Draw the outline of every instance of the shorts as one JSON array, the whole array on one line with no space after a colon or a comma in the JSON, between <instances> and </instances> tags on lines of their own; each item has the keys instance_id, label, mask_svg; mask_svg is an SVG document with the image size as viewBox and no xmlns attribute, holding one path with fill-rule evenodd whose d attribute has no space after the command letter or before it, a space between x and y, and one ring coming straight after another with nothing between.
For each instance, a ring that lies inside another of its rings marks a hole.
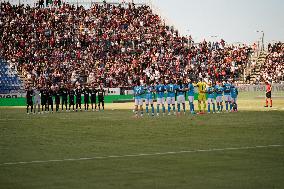
<instances>
[{"instance_id":1,"label":"shorts","mask_svg":"<svg viewBox=\"0 0 284 189\"><path fill-rule=\"evenodd\" d=\"M271 92L272 91L266 93L266 98L271 98Z\"/></svg>"},{"instance_id":2,"label":"shorts","mask_svg":"<svg viewBox=\"0 0 284 189\"><path fill-rule=\"evenodd\" d=\"M40 105L41 103L41 98L37 98L39 97L35 98L34 99L34 105Z\"/></svg>"},{"instance_id":3,"label":"shorts","mask_svg":"<svg viewBox=\"0 0 284 189\"><path fill-rule=\"evenodd\" d=\"M217 104L218 103L223 102L222 97L223 96L217 96L216 99Z\"/></svg>"},{"instance_id":4,"label":"shorts","mask_svg":"<svg viewBox=\"0 0 284 189\"><path fill-rule=\"evenodd\" d=\"M208 105L210 103L215 103L215 99L213 98L208 98L207 101Z\"/></svg>"},{"instance_id":5,"label":"shorts","mask_svg":"<svg viewBox=\"0 0 284 189\"><path fill-rule=\"evenodd\" d=\"M75 105L74 100L74 98L69 98L69 105Z\"/></svg>"},{"instance_id":6,"label":"shorts","mask_svg":"<svg viewBox=\"0 0 284 189\"><path fill-rule=\"evenodd\" d=\"M166 98L167 104L175 104L175 97L168 97Z\"/></svg>"},{"instance_id":7,"label":"shorts","mask_svg":"<svg viewBox=\"0 0 284 189\"><path fill-rule=\"evenodd\" d=\"M143 99L141 98L139 99L135 99L135 105L138 106L138 105L142 106L143 104Z\"/></svg>"},{"instance_id":8,"label":"shorts","mask_svg":"<svg viewBox=\"0 0 284 189\"><path fill-rule=\"evenodd\" d=\"M147 104L153 104L153 99L146 98L145 100L145 104L149 105Z\"/></svg>"},{"instance_id":9,"label":"shorts","mask_svg":"<svg viewBox=\"0 0 284 189\"><path fill-rule=\"evenodd\" d=\"M33 104L33 100L29 98L27 100L27 105L32 106Z\"/></svg>"},{"instance_id":10,"label":"shorts","mask_svg":"<svg viewBox=\"0 0 284 189\"><path fill-rule=\"evenodd\" d=\"M224 101L226 102L230 102L231 100L231 96L229 95L224 95Z\"/></svg>"},{"instance_id":11,"label":"shorts","mask_svg":"<svg viewBox=\"0 0 284 189\"><path fill-rule=\"evenodd\" d=\"M89 97L84 97L84 103L89 103Z\"/></svg>"},{"instance_id":12,"label":"shorts","mask_svg":"<svg viewBox=\"0 0 284 189\"><path fill-rule=\"evenodd\" d=\"M91 103L96 103L96 96L91 96Z\"/></svg>"},{"instance_id":13,"label":"shorts","mask_svg":"<svg viewBox=\"0 0 284 189\"><path fill-rule=\"evenodd\" d=\"M203 93L199 94L198 95L198 101L204 101L205 103L206 99L206 95Z\"/></svg>"},{"instance_id":14,"label":"shorts","mask_svg":"<svg viewBox=\"0 0 284 189\"><path fill-rule=\"evenodd\" d=\"M231 96L231 103L236 103L237 102L237 98L232 98Z\"/></svg>"},{"instance_id":15,"label":"shorts","mask_svg":"<svg viewBox=\"0 0 284 189\"><path fill-rule=\"evenodd\" d=\"M195 102L194 101L194 96L188 96L188 101L191 103Z\"/></svg>"},{"instance_id":16,"label":"shorts","mask_svg":"<svg viewBox=\"0 0 284 189\"><path fill-rule=\"evenodd\" d=\"M177 96L177 102L178 104L183 103L185 103L185 99L184 95L179 95L181 96Z\"/></svg>"},{"instance_id":17,"label":"shorts","mask_svg":"<svg viewBox=\"0 0 284 189\"><path fill-rule=\"evenodd\" d=\"M159 105L160 104L164 105L165 101L164 97L160 98L157 98L157 104Z\"/></svg>"}]
</instances>

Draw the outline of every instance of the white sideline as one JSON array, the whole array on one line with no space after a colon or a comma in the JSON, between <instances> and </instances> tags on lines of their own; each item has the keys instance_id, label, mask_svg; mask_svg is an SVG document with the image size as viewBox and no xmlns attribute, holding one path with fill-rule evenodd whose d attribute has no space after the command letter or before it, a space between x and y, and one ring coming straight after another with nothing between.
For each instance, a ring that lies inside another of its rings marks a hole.
<instances>
[{"instance_id":1,"label":"white sideline","mask_svg":"<svg viewBox=\"0 0 284 189\"><path fill-rule=\"evenodd\" d=\"M283 147L284 145L261 145L256 146L236 147L221 148L203 149L202 149L183 151L166 152L148 153L133 154L125 155L119 155L99 156L94 157L76 158L60 159L48 160L44 160L28 161L16 162L12 162L0 163L0 166L11 165L27 164L44 163L55 162L74 161L94 160L97 159L105 159L118 158L131 157L150 156L166 155L173 154L193 153L202 152L206 152L223 151L242 150L251 149L264 148Z\"/></svg>"}]
</instances>

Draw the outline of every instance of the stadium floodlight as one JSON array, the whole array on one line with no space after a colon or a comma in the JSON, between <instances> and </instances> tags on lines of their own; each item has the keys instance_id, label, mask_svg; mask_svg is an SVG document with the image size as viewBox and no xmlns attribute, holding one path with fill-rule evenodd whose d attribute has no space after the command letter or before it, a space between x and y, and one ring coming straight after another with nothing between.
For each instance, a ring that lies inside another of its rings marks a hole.
<instances>
[{"instance_id":1,"label":"stadium floodlight","mask_svg":"<svg viewBox=\"0 0 284 189\"><path fill-rule=\"evenodd\" d=\"M262 30L258 30L255 32L260 33L262 33L261 42L262 43L261 47L261 51L264 51L264 31Z\"/></svg>"}]
</instances>

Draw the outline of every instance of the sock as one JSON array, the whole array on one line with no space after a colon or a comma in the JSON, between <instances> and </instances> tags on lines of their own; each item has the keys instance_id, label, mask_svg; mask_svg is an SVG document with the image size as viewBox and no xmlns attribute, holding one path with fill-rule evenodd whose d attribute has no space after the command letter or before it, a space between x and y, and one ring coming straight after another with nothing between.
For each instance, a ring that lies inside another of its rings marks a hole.
<instances>
[{"instance_id":1,"label":"sock","mask_svg":"<svg viewBox=\"0 0 284 189\"><path fill-rule=\"evenodd\" d=\"M218 111L220 111L220 105L218 103L217 106Z\"/></svg>"},{"instance_id":2,"label":"sock","mask_svg":"<svg viewBox=\"0 0 284 189\"><path fill-rule=\"evenodd\" d=\"M198 102L198 106L200 113L201 111L201 104L202 103Z\"/></svg>"},{"instance_id":3,"label":"sock","mask_svg":"<svg viewBox=\"0 0 284 189\"><path fill-rule=\"evenodd\" d=\"M180 112L180 104L177 105L178 109L178 112Z\"/></svg>"},{"instance_id":4,"label":"sock","mask_svg":"<svg viewBox=\"0 0 284 189\"><path fill-rule=\"evenodd\" d=\"M223 111L223 105L221 105L221 111Z\"/></svg>"},{"instance_id":5,"label":"sock","mask_svg":"<svg viewBox=\"0 0 284 189\"><path fill-rule=\"evenodd\" d=\"M192 112L196 111L195 110L193 102L191 103L192 105Z\"/></svg>"},{"instance_id":6,"label":"sock","mask_svg":"<svg viewBox=\"0 0 284 189\"><path fill-rule=\"evenodd\" d=\"M206 107L206 103L204 101L203 103L203 112L205 112Z\"/></svg>"},{"instance_id":7,"label":"sock","mask_svg":"<svg viewBox=\"0 0 284 189\"><path fill-rule=\"evenodd\" d=\"M272 99L270 99L270 106L272 106Z\"/></svg>"},{"instance_id":8,"label":"sock","mask_svg":"<svg viewBox=\"0 0 284 189\"><path fill-rule=\"evenodd\" d=\"M165 107L166 106L162 105L162 110L164 114L165 112Z\"/></svg>"},{"instance_id":9,"label":"sock","mask_svg":"<svg viewBox=\"0 0 284 189\"><path fill-rule=\"evenodd\" d=\"M177 111L176 110L176 108L174 104L173 106L173 112Z\"/></svg>"},{"instance_id":10,"label":"sock","mask_svg":"<svg viewBox=\"0 0 284 189\"><path fill-rule=\"evenodd\" d=\"M148 104L146 104L146 113L149 113Z\"/></svg>"},{"instance_id":11,"label":"sock","mask_svg":"<svg viewBox=\"0 0 284 189\"><path fill-rule=\"evenodd\" d=\"M215 112L215 103L213 103L213 112Z\"/></svg>"},{"instance_id":12,"label":"sock","mask_svg":"<svg viewBox=\"0 0 284 189\"><path fill-rule=\"evenodd\" d=\"M152 114L154 114L154 106L152 105L151 104Z\"/></svg>"},{"instance_id":13,"label":"sock","mask_svg":"<svg viewBox=\"0 0 284 189\"><path fill-rule=\"evenodd\" d=\"M140 110L140 115L143 116L143 112L144 114L143 110Z\"/></svg>"},{"instance_id":14,"label":"sock","mask_svg":"<svg viewBox=\"0 0 284 189\"><path fill-rule=\"evenodd\" d=\"M208 103L208 113L210 113L210 103Z\"/></svg>"},{"instance_id":15,"label":"sock","mask_svg":"<svg viewBox=\"0 0 284 189\"><path fill-rule=\"evenodd\" d=\"M228 102L226 102L226 111L228 111Z\"/></svg>"},{"instance_id":16,"label":"sock","mask_svg":"<svg viewBox=\"0 0 284 189\"><path fill-rule=\"evenodd\" d=\"M161 112L159 110L159 105L157 105L157 113Z\"/></svg>"},{"instance_id":17,"label":"sock","mask_svg":"<svg viewBox=\"0 0 284 189\"><path fill-rule=\"evenodd\" d=\"M170 113L171 108L169 103L168 105L168 113Z\"/></svg>"},{"instance_id":18,"label":"sock","mask_svg":"<svg viewBox=\"0 0 284 189\"><path fill-rule=\"evenodd\" d=\"M185 113L185 104L183 102L183 110Z\"/></svg>"},{"instance_id":19,"label":"sock","mask_svg":"<svg viewBox=\"0 0 284 189\"><path fill-rule=\"evenodd\" d=\"M266 106L268 106L268 99L266 99Z\"/></svg>"},{"instance_id":20,"label":"sock","mask_svg":"<svg viewBox=\"0 0 284 189\"><path fill-rule=\"evenodd\" d=\"M233 105L234 104L230 103L230 110L232 110Z\"/></svg>"}]
</instances>

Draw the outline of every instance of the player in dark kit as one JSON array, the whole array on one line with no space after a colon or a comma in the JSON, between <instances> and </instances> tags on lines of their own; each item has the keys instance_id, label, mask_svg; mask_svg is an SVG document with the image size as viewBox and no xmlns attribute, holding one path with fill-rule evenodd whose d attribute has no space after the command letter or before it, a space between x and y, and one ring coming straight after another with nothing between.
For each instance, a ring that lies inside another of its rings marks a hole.
<instances>
[{"instance_id":1,"label":"player in dark kit","mask_svg":"<svg viewBox=\"0 0 284 189\"><path fill-rule=\"evenodd\" d=\"M29 85L28 87L26 96L27 106L27 114L29 114L29 107L31 107L30 113L34 112L33 111L33 91L31 87Z\"/></svg>"},{"instance_id":2,"label":"player in dark kit","mask_svg":"<svg viewBox=\"0 0 284 189\"><path fill-rule=\"evenodd\" d=\"M60 92L58 87L57 85L53 93L54 97L55 97L56 111L57 113L59 111L60 99Z\"/></svg>"},{"instance_id":3,"label":"player in dark kit","mask_svg":"<svg viewBox=\"0 0 284 189\"><path fill-rule=\"evenodd\" d=\"M90 91L88 87L86 85L83 90L84 98L84 105L85 111L88 111L89 103L89 97Z\"/></svg>"},{"instance_id":4,"label":"player in dark kit","mask_svg":"<svg viewBox=\"0 0 284 189\"><path fill-rule=\"evenodd\" d=\"M104 111L104 101L105 91L101 85L100 88L98 90L98 106L100 111L100 106L102 103L102 107Z\"/></svg>"},{"instance_id":5,"label":"player in dark kit","mask_svg":"<svg viewBox=\"0 0 284 189\"><path fill-rule=\"evenodd\" d=\"M93 85L90 91L91 97L91 101L92 111L94 111L94 104L95 106L95 110L97 108L96 101L96 96L97 90L94 85Z\"/></svg>"},{"instance_id":6,"label":"player in dark kit","mask_svg":"<svg viewBox=\"0 0 284 189\"><path fill-rule=\"evenodd\" d=\"M41 96L41 100L42 112L45 111L47 111L47 91L46 87L42 87L41 91L40 89Z\"/></svg>"},{"instance_id":7,"label":"player in dark kit","mask_svg":"<svg viewBox=\"0 0 284 189\"><path fill-rule=\"evenodd\" d=\"M73 110L74 112L74 108L75 102L74 100L75 96L75 91L72 87L71 85L69 88L69 110L70 112L70 107L73 106Z\"/></svg>"},{"instance_id":8,"label":"player in dark kit","mask_svg":"<svg viewBox=\"0 0 284 189\"><path fill-rule=\"evenodd\" d=\"M65 104L65 109L67 112L67 103L68 91L65 85L62 85L60 90L61 98L61 105L62 103L61 108L62 112L63 111L63 107Z\"/></svg>"},{"instance_id":9,"label":"player in dark kit","mask_svg":"<svg viewBox=\"0 0 284 189\"><path fill-rule=\"evenodd\" d=\"M76 113L78 111L78 107L80 107L80 111L82 111L81 106L81 100L82 90L80 86L79 85L75 91L76 95Z\"/></svg>"},{"instance_id":10,"label":"player in dark kit","mask_svg":"<svg viewBox=\"0 0 284 189\"><path fill-rule=\"evenodd\" d=\"M52 87L48 88L47 89L47 105L48 103L47 108L48 112L49 110L49 105L51 107L51 111L53 114L53 90L50 88Z\"/></svg>"}]
</instances>

